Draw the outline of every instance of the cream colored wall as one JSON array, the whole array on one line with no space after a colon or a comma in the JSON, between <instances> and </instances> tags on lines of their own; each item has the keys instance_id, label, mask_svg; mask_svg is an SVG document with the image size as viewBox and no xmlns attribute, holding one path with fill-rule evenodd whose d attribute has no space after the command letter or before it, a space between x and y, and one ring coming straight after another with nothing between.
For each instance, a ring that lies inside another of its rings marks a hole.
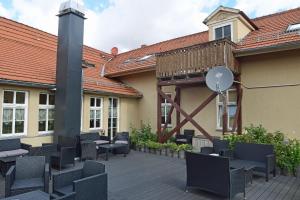
<instances>
[{"instance_id":1,"label":"cream colored wall","mask_svg":"<svg viewBox=\"0 0 300 200\"><path fill-rule=\"evenodd\" d=\"M22 137L22 142L28 143L34 145L32 146L37 146L41 145L41 143L51 142L52 140L52 136L46 135L38 134L38 114L39 98L39 94L42 92L47 92L49 91L38 89L29 88L23 87L17 87L5 85L1 85L0 88L0 110L1 114L0 117L0 121L1 123L2 121L2 112L3 94L3 90L15 90L24 91L28 92L28 98L27 127L27 135L23 136ZM2 123L0 125L2 127Z\"/></svg>"},{"instance_id":2,"label":"cream colored wall","mask_svg":"<svg viewBox=\"0 0 300 200\"><path fill-rule=\"evenodd\" d=\"M22 87L18 87L5 85L1 85L0 88L0 126L2 126L2 110L3 94L3 90L15 90L24 91L28 92L27 132L27 134L21 137L21 141L30 144L34 146L39 146L43 143L48 143L53 141L53 135L51 134L43 135L38 133L38 120L39 98L39 94L48 92L50 91L39 89L30 88ZM137 108L136 108L138 100L131 98L119 97L119 131L129 131L131 122L135 127L138 123ZM102 128L107 136L108 118L109 96L98 95L92 94L84 94L83 100L82 127L82 131L88 132L91 131L96 131L89 128L90 104L90 97L99 97L103 98ZM1 139L5 139L4 137L0 138Z\"/></svg>"},{"instance_id":3,"label":"cream colored wall","mask_svg":"<svg viewBox=\"0 0 300 200\"><path fill-rule=\"evenodd\" d=\"M280 130L292 138L300 138L300 93L300 86L296 86L294 87L282 87L250 90L244 89L242 108L243 126L251 124L261 124L269 130L274 131ZM291 84L300 83L300 50L296 51L291 51L264 55L254 56L242 59L241 60L242 74L241 79L244 84L250 87L255 86L265 86L285 84Z\"/></svg>"}]
</instances>

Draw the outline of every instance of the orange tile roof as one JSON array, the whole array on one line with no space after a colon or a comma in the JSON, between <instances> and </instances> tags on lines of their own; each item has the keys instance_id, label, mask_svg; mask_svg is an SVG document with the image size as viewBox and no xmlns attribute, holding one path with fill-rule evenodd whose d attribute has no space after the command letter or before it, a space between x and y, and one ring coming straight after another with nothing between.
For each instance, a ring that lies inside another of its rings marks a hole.
<instances>
[{"instance_id":1,"label":"orange tile roof","mask_svg":"<svg viewBox=\"0 0 300 200\"><path fill-rule=\"evenodd\" d=\"M37 83L55 85L56 71L56 59L57 37L53 35L13 21L0 16L0 79L5 80L9 80L32 83ZM91 63L95 64L95 68L88 68L84 69L84 89L92 91L113 94L137 97L142 95L138 91L118 81L99 76L103 63L104 65L111 56L111 55L101 51L85 46L83 47L83 59Z\"/></svg>"},{"instance_id":2,"label":"orange tile roof","mask_svg":"<svg viewBox=\"0 0 300 200\"><path fill-rule=\"evenodd\" d=\"M173 39L162 42L137 49L117 55L112 61L107 64L106 73L106 77L115 77L148 70L155 70L156 61L155 57L143 62L135 61L144 56L170 50L194 45L204 43L209 41L208 32L206 31ZM256 25L258 29L251 32L241 41L237 45L237 50L249 50L253 48L257 48L271 46L288 42L299 41L300 37L299 31L287 33L286 28L291 24L300 23L300 7L282 12L252 19L252 22ZM132 61L125 62L129 59Z\"/></svg>"}]
</instances>

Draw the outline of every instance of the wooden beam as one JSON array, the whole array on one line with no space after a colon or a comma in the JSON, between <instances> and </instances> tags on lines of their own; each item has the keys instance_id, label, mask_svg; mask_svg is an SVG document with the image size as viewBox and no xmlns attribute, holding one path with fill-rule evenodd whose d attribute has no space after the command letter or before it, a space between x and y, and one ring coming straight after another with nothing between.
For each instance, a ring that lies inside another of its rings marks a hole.
<instances>
[{"instance_id":1,"label":"wooden beam","mask_svg":"<svg viewBox=\"0 0 300 200\"><path fill-rule=\"evenodd\" d=\"M159 80L158 83L158 85L162 86L179 85L188 85L197 83L201 84L199 83L203 83L205 82L205 78L203 77L197 77L193 78L181 79L176 80L176 79L164 81Z\"/></svg>"},{"instance_id":2,"label":"wooden beam","mask_svg":"<svg viewBox=\"0 0 300 200\"><path fill-rule=\"evenodd\" d=\"M160 90L158 90L159 94L163 97L170 103L174 105L175 109L179 111L181 114L185 116L185 120L184 120L170 132L163 137L162 142L164 142L177 131L185 124L189 121L206 137L210 140L212 141L212 137L197 123L191 118L194 116L201 110L213 99L218 95L215 93L214 93L207 99L195 110L189 115L184 111L170 98L166 95Z\"/></svg>"},{"instance_id":3,"label":"wooden beam","mask_svg":"<svg viewBox=\"0 0 300 200\"><path fill-rule=\"evenodd\" d=\"M166 122L170 121L171 119L171 118L174 108L173 104L168 114ZM165 123L162 132L161 130L162 134L164 134L167 128L168 124L169 123ZM174 99L175 103L177 100L177 93Z\"/></svg>"},{"instance_id":4,"label":"wooden beam","mask_svg":"<svg viewBox=\"0 0 300 200\"><path fill-rule=\"evenodd\" d=\"M222 100L223 104L222 106L223 112L222 120L223 122L222 130L223 136L228 130L228 120L227 105L227 95L223 95L223 93L221 97L223 101Z\"/></svg>"},{"instance_id":5,"label":"wooden beam","mask_svg":"<svg viewBox=\"0 0 300 200\"><path fill-rule=\"evenodd\" d=\"M236 130L237 129L240 115L241 108L242 98L242 93L243 93L242 89L238 92L237 93L237 98L238 96L237 103L237 107L235 115L235 119L233 125L232 130L233 134ZM239 133L238 130L237 132Z\"/></svg>"},{"instance_id":6,"label":"wooden beam","mask_svg":"<svg viewBox=\"0 0 300 200\"><path fill-rule=\"evenodd\" d=\"M175 102L180 106L181 104L181 88L179 87L177 87L175 88L176 92L176 97L177 97ZM178 111L176 111L176 126L177 126L179 125L181 120L180 119L180 112ZM177 134L180 134L181 130L180 128L177 132Z\"/></svg>"},{"instance_id":7,"label":"wooden beam","mask_svg":"<svg viewBox=\"0 0 300 200\"><path fill-rule=\"evenodd\" d=\"M161 90L161 86L157 85L157 133L158 141L160 142L162 138L161 129L161 119L162 115L161 110L161 96L159 92Z\"/></svg>"}]
</instances>

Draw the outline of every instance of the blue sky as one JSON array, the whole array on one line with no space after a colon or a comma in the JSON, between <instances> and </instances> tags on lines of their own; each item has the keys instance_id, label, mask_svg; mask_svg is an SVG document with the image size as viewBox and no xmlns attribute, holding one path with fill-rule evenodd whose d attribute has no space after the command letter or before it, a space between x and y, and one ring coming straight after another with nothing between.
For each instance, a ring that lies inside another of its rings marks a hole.
<instances>
[{"instance_id":1,"label":"blue sky","mask_svg":"<svg viewBox=\"0 0 300 200\"><path fill-rule=\"evenodd\" d=\"M207 28L202 22L210 13L220 5L237 8L245 12L251 18L293 8L300 6L300 0L201 0L73 0L85 5L86 11L85 32L84 43L90 46L109 52L112 47L116 46L122 51L126 51L134 48L138 48L141 44L151 44L165 40L190 34L206 30ZM60 4L66 0L0 0L0 15L53 34L57 34L57 29L58 19L56 16Z\"/></svg>"}]
</instances>

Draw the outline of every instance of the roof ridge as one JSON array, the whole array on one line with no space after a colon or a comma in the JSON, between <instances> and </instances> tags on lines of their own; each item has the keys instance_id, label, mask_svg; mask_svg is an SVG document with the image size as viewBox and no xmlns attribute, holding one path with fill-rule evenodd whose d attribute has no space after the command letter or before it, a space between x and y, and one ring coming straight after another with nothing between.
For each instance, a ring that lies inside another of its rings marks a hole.
<instances>
[{"instance_id":1,"label":"roof ridge","mask_svg":"<svg viewBox=\"0 0 300 200\"><path fill-rule=\"evenodd\" d=\"M285 13L294 11L300 9L300 7L296 7L296 8L289 9L280 11L281 12L277 12L265 15L258 17L253 18L250 20L260 20L260 19L272 17L278 15L285 14Z\"/></svg>"},{"instance_id":2,"label":"roof ridge","mask_svg":"<svg viewBox=\"0 0 300 200\"><path fill-rule=\"evenodd\" d=\"M39 31L50 36L52 36L56 38L58 38L58 36L54 34L48 32L32 26L30 26L21 22L16 21L12 19L7 18L2 16L0 16L0 20L2 17L2 19L7 20L20 25L31 29L36 29L34 30ZM104 54L111 56L111 54L101 50L95 48L87 45L82 45L84 46L91 49L96 50Z\"/></svg>"},{"instance_id":3,"label":"roof ridge","mask_svg":"<svg viewBox=\"0 0 300 200\"><path fill-rule=\"evenodd\" d=\"M132 53L134 51L141 49L143 49L154 46L155 45L161 44L167 42L173 41L174 40L181 39L186 37L195 36L193 35L203 34L209 31L207 30L205 31L203 31L191 34L178 37L169 39L163 41L159 41L161 42L151 44L144 47L139 47L134 49L128 50L130 51L123 52L117 55L117 58L120 54L121 55L128 53Z\"/></svg>"}]
</instances>

